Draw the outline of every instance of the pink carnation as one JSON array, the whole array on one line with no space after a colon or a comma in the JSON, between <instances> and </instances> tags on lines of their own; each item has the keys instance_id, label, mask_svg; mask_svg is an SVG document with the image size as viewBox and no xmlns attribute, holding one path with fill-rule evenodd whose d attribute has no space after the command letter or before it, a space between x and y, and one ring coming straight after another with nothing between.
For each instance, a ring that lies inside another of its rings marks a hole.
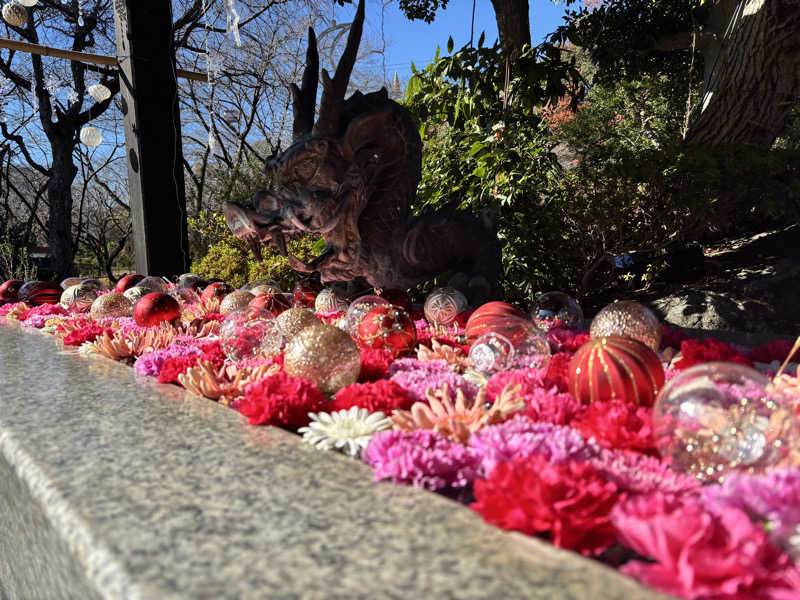
<instances>
[{"instance_id":1,"label":"pink carnation","mask_svg":"<svg viewBox=\"0 0 800 600\"><path fill-rule=\"evenodd\" d=\"M632 561L622 567L622 572L635 578L658 590L685 598L732 599L786 599L798 597L800 576L788 557L769 542L762 527L753 523L741 510L726 508L718 514L711 514L694 498L677 499L673 496L656 493L645 496L635 496L616 506L611 517L623 543L643 556L653 559L655 563Z\"/></svg>"},{"instance_id":2,"label":"pink carnation","mask_svg":"<svg viewBox=\"0 0 800 600\"><path fill-rule=\"evenodd\" d=\"M477 395L478 387L460 375L452 371L449 364L443 360L424 361L408 358L395 360L389 367L390 378L407 390L415 401L426 402L426 391L431 388L436 389L440 388L443 383L447 384L450 390L461 389L468 399L472 399Z\"/></svg>"},{"instance_id":3,"label":"pink carnation","mask_svg":"<svg viewBox=\"0 0 800 600\"><path fill-rule=\"evenodd\" d=\"M664 462L654 457L615 450L605 450L596 457L590 459L591 464L607 478L615 483L621 490L633 494L649 494L655 492L660 492L678 494L699 492L701 486L697 479L677 472L672 469Z\"/></svg>"},{"instance_id":4,"label":"pink carnation","mask_svg":"<svg viewBox=\"0 0 800 600\"><path fill-rule=\"evenodd\" d=\"M374 435L363 453L363 460L373 468L375 480L390 479L397 484L411 484L433 490L448 487L463 487L471 483L477 475L480 458L474 450L455 442L451 442L437 432L429 430L415 430L410 432L396 431L380 432Z\"/></svg>"}]
</instances>

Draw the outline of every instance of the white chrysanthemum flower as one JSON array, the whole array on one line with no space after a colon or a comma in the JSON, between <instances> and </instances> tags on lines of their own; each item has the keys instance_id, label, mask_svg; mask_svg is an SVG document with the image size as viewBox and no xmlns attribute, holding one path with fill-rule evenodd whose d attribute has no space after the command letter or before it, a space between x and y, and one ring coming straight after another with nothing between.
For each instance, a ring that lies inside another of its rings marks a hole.
<instances>
[{"instance_id":1,"label":"white chrysanthemum flower","mask_svg":"<svg viewBox=\"0 0 800 600\"><path fill-rule=\"evenodd\" d=\"M392 420L381 412L370 413L367 409L354 406L349 409L330 413L308 413L312 420L309 426L301 428L297 431L303 435L303 440L323 450L337 450L354 457L359 455L374 434L392 427Z\"/></svg>"},{"instance_id":2,"label":"white chrysanthemum flower","mask_svg":"<svg viewBox=\"0 0 800 600\"><path fill-rule=\"evenodd\" d=\"M78 352L83 355L91 355L97 353L97 346L92 342L85 342L78 348Z\"/></svg>"}]
</instances>

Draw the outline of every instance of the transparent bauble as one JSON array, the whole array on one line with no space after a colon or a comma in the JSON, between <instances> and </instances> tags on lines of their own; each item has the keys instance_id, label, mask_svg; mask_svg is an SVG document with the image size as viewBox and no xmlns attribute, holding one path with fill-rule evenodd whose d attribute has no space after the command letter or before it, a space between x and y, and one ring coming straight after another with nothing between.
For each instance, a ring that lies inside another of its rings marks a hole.
<instances>
[{"instance_id":1,"label":"transparent bauble","mask_svg":"<svg viewBox=\"0 0 800 600\"><path fill-rule=\"evenodd\" d=\"M192 273L184 273L178 277L177 286L181 288L191 288L193 289L199 285L203 280L199 275Z\"/></svg>"},{"instance_id":2,"label":"transparent bauble","mask_svg":"<svg viewBox=\"0 0 800 600\"><path fill-rule=\"evenodd\" d=\"M355 339L357 336L358 328L365 315L373 308L378 305L389 304L388 300L376 295L365 295L357 298L350 304L343 319L341 319L337 326L348 333Z\"/></svg>"},{"instance_id":3,"label":"transparent bauble","mask_svg":"<svg viewBox=\"0 0 800 600\"><path fill-rule=\"evenodd\" d=\"M662 457L671 460L672 467L706 481L722 481L729 471L759 472L789 463L792 448L796 443L799 431L793 399L756 370L735 363L711 362L688 368L668 383L659 394L654 405L653 426L657 448Z\"/></svg>"},{"instance_id":4,"label":"transparent bauble","mask_svg":"<svg viewBox=\"0 0 800 600\"><path fill-rule=\"evenodd\" d=\"M128 300L134 304L144 296L153 292L148 287L142 287L134 286L124 291L123 294Z\"/></svg>"},{"instance_id":5,"label":"transparent bauble","mask_svg":"<svg viewBox=\"0 0 800 600\"><path fill-rule=\"evenodd\" d=\"M255 295L259 295L263 293L280 293L281 291L279 283L272 279L257 279L247 283L240 288L241 290L250 291ZM252 290L259 288L257 293Z\"/></svg>"},{"instance_id":6,"label":"transparent bauble","mask_svg":"<svg viewBox=\"0 0 800 600\"><path fill-rule=\"evenodd\" d=\"M468 302L464 294L455 288L449 287L441 287L433 290L426 299L424 305L424 314L427 321L434 326L441 326L448 325L454 322L458 314L465 311L468 307Z\"/></svg>"},{"instance_id":7,"label":"transparent bauble","mask_svg":"<svg viewBox=\"0 0 800 600\"><path fill-rule=\"evenodd\" d=\"M469 359L476 370L487 374L505 370L523 368L545 368L549 363L551 354L547 336L531 322L514 317L506 317L495 320L488 331L479 336L470 346Z\"/></svg>"},{"instance_id":8,"label":"transparent bauble","mask_svg":"<svg viewBox=\"0 0 800 600\"><path fill-rule=\"evenodd\" d=\"M161 277L149 276L143 279L134 286L135 287L143 288L150 291L147 293L153 292L168 293L168 285Z\"/></svg>"},{"instance_id":9,"label":"transparent bauble","mask_svg":"<svg viewBox=\"0 0 800 600\"><path fill-rule=\"evenodd\" d=\"M80 280L80 285L86 286L91 288L99 292L103 291L107 291L109 288L102 280L94 278L88 278Z\"/></svg>"},{"instance_id":10,"label":"transparent bauble","mask_svg":"<svg viewBox=\"0 0 800 600\"><path fill-rule=\"evenodd\" d=\"M558 326L564 327L579 328L583 327L583 312L578 302L572 297L565 293L557 291L552 291L540 295L536 299L531 310L531 318L535 325L544 331L548 331L552 328Z\"/></svg>"},{"instance_id":11,"label":"transparent bauble","mask_svg":"<svg viewBox=\"0 0 800 600\"><path fill-rule=\"evenodd\" d=\"M333 313L339 313L346 312L350 306L345 291L339 288L331 286L324 288L316 295L314 307L315 312L324 314Z\"/></svg>"},{"instance_id":12,"label":"transparent bauble","mask_svg":"<svg viewBox=\"0 0 800 600\"><path fill-rule=\"evenodd\" d=\"M182 307L192 305L200 302L200 298L199 294L189 287L181 287L179 282L178 286L169 289L168 294L177 300Z\"/></svg>"},{"instance_id":13,"label":"transparent bauble","mask_svg":"<svg viewBox=\"0 0 800 600\"><path fill-rule=\"evenodd\" d=\"M221 324L219 336L223 351L228 359L232 361L238 361L258 357L270 357L279 354L283 349L285 343L276 319L272 313L266 310L246 307L230 313Z\"/></svg>"},{"instance_id":14,"label":"transparent bauble","mask_svg":"<svg viewBox=\"0 0 800 600\"><path fill-rule=\"evenodd\" d=\"M60 300L60 305L65 309L71 312L78 313L88 312L98 295L98 290L90 285L80 284L72 285L65 289L61 295Z\"/></svg>"},{"instance_id":15,"label":"transparent bauble","mask_svg":"<svg viewBox=\"0 0 800 600\"><path fill-rule=\"evenodd\" d=\"M60 282L62 289L66 289L71 286L80 284L83 278L75 277L69 277Z\"/></svg>"}]
</instances>

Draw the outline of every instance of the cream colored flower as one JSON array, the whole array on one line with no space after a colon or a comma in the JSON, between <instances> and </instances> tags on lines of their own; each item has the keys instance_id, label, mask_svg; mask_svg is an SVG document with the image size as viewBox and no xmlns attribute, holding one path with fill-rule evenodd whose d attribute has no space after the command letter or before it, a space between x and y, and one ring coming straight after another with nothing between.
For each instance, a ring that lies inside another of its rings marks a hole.
<instances>
[{"instance_id":1,"label":"cream colored flower","mask_svg":"<svg viewBox=\"0 0 800 600\"><path fill-rule=\"evenodd\" d=\"M374 434L391 428L393 422L384 413L380 412L371 413L366 409L355 406L349 409L330 413L308 413L312 420L309 426L301 428L297 431L303 435L303 440L323 450L337 450L354 457L359 455Z\"/></svg>"}]
</instances>

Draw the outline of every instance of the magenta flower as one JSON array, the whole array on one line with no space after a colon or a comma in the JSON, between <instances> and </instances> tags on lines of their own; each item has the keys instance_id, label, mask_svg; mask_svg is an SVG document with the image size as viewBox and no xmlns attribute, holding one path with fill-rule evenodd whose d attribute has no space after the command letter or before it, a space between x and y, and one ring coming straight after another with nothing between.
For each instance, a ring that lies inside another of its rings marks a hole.
<instances>
[{"instance_id":1,"label":"magenta flower","mask_svg":"<svg viewBox=\"0 0 800 600\"><path fill-rule=\"evenodd\" d=\"M168 358L175 357L180 357L201 354L200 350L191 346L172 344L163 349L141 355L136 361L134 365L135 372L142 375L151 376L158 376L164 364Z\"/></svg>"},{"instance_id":2,"label":"magenta flower","mask_svg":"<svg viewBox=\"0 0 800 600\"><path fill-rule=\"evenodd\" d=\"M460 375L451 370L450 366L445 360L421 361L414 359L399 359L390 364L389 371L390 378L408 391L415 401L427 402L425 393L430 388L439 389L444 382L452 390L461 389L467 398L471 400L477 395L478 389L476 385L470 382Z\"/></svg>"}]
</instances>

